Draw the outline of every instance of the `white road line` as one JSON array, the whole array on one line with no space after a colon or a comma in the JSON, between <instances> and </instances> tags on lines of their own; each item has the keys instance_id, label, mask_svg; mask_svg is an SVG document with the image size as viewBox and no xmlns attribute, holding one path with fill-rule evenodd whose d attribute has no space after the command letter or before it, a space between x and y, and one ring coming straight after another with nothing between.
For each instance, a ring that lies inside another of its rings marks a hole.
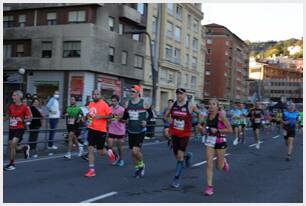
<instances>
[{"instance_id":1,"label":"white road line","mask_svg":"<svg viewBox=\"0 0 306 206\"><path fill-rule=\"evenodd\" d=\"M196 167L207 163L207 161L204 161L197 163L193 165L192 166L192 167ZM225 156L232 155L230 153L226 153ZM214 157L213 160L216 160L216 157Z\"/></svg>"},{"instance_id":2,"label":"white road line","mask_svg":"<svg viewBox=\"0 0 306 206\"><path fill-rule=\"evenodd\" d=\"M25 163L34 162L38 161L47 160L53 159L64 158L64 155L67 153L60 153L62 154L58 154L51 156L38 158L36 159L20 160L14 162L20 164ZM152 142L144 144L143 145L143 146L147 146L161 144L165 143L167 141L162 141L160 142ZM72 155L72 157L77 156L78 152L73 152ZM129 148L128 146L124 146L123 149Z\"/></svg>"},{"instance_id":3,"label":"white road line","mask_svg":"<svg viewBox=\"0 0 306 206\"><path fill-rule=\"evenodd\" d=\"M271 138L275 139L281 136L279 135L277 135Z\"/></svg>"},{"instance_id":4,"label":"white road line","mask_svg":"<svg viewBox=\"0 0 306 206\"><path fill-rule=\"evenodd\" d=\"M249 145L249 147L252 147L256 146L256 142L255 144ZM260 141L259 143L261 144L265 141Z\"/></svg>"},{"instance_id":5,"label":"white road line","mask_svg":"<svg viewBox=\"0 0 306 206\"><path fill-rule=\"evenodd\" d=\"M111 193L107 193L93 198L86 200L85 200L79 203L91 203L96 201L102 199L112 196L118 194L118 192L109 192Z\"/></svg>"}]
</instances>

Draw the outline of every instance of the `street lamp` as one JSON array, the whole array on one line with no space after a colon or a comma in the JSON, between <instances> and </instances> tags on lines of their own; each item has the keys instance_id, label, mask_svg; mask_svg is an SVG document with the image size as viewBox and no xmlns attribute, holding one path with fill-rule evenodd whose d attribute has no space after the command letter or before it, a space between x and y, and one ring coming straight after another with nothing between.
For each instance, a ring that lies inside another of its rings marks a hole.
<instances>
[{"instance_id":1,"label":"street lamp","mask_svg":"<svg viewBox=\"0 0 306 206\"><path fill-rule=\"evenodd\" d=\"M145 34L147 35L149 39L150 51L151 63L152 81L152 106L153 104L155 108L156 106L156 101L157 83L158 71L155 67L153 52L153 44L151 36L146 30L133 30L129 31L125 31L124 33L129 34Z\"/></svg>"},{"instance_id":2,"label":"street lamp","mask_svg":"<svg viewBox=\"0 0 306 206\"><path fill-rule=\"evenodd\" d=\"M21 67L18 69L18 72L21 77L21 80L19 88L22 92L22 86L24 78L23 75L24 75L26 71L25 68Z\"/></svg>"}]
</instances>

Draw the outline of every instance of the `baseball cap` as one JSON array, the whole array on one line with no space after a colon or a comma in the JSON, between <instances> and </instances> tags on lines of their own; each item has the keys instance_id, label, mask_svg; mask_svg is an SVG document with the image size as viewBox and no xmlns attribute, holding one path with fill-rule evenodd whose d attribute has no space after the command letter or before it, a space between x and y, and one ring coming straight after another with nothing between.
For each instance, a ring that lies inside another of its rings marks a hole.
<instances>
[{"instance_id":1,"label":"baseball cap","mask_svg":"<svg viewBox=\"0 0 306 206\"><path fill-rule=\"evenodd\" d=\"M183 88L178 88L177 90L176 88L176 93L185 93L187 91Z\"/></svg>"},{"instance_id":2,"label":"baseball cap","mask_svg":"<svg viewBox=\"0 0 306 206\"><path fill-rule=\"evenodd\" d=\"M131 89L137 91L135 92L140 92L141 91L141 87L138 85L133 85L131 88Z\"/></svg>"}]
</instances>

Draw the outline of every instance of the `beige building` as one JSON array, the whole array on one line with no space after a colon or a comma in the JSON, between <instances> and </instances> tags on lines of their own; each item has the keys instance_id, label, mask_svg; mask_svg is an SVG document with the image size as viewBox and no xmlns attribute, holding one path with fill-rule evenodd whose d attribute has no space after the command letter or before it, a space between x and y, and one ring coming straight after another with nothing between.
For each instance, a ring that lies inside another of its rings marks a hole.
<instances>
[{"instance_id":1,"label":"beige building","mask_svg":"<svg viewBox=\"0 0 306 206\"><path fill-rule=\"evenodd\" d=\"M148 4L147 28L147 32L150 33L154 42L154 49L157 57L156 66L159 72L158 79L156 105L157 111L161 111L167 104L168 98L175 98L175 92L176 88L181 87L185 88L189 96L193 102L197 102L203 98L204 72L204 59L202 51L201 21L203 18L203 14L201 11L201 4L182 4L175 3L171 4ZM146 38L145 72L143 86L144 97L152 97L152 80L150 54L149 40Z\"/></svg>"}]
</instances>

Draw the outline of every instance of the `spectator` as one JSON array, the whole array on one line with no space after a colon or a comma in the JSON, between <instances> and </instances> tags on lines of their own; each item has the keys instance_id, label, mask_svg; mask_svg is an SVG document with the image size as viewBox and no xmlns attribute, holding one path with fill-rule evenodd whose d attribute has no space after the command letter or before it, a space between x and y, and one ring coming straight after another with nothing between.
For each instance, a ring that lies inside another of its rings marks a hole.
<instances>
[{"instance_id":1,"label":"spectator","mask_svg":"<svg viewBox=\"0 0 306 206\"><path fill-rule=\"evenodd\" d=\"M43 115L40 106L40 100L37 98L33 98L32 102L30 107L33 118L30 125L29 126L30 130L37 130L35 131L30 131L29 135L30 149L34 153L32 157L35 158L39 157L38 156L36 152L37 139L39 134L39 130L43 124L42 123L43 119Z\"/></svg>"},{"instance_id":2,"label":"spectator","mask_svg":"<svg viewBox=\"0 0 306 206\"><path fill-rule=\"evenodd\" d=\"M52 96L48 102L47 106L49 113L49 120L51 132L50 130L49 135L48 149L54 149L54 150L58 149L58 147L54 145L53 141L55 134L55 130L57 127L58 122L60 117L59 101L59 91L55 91L53 97Z\"/></svg>"}]
</instances>

